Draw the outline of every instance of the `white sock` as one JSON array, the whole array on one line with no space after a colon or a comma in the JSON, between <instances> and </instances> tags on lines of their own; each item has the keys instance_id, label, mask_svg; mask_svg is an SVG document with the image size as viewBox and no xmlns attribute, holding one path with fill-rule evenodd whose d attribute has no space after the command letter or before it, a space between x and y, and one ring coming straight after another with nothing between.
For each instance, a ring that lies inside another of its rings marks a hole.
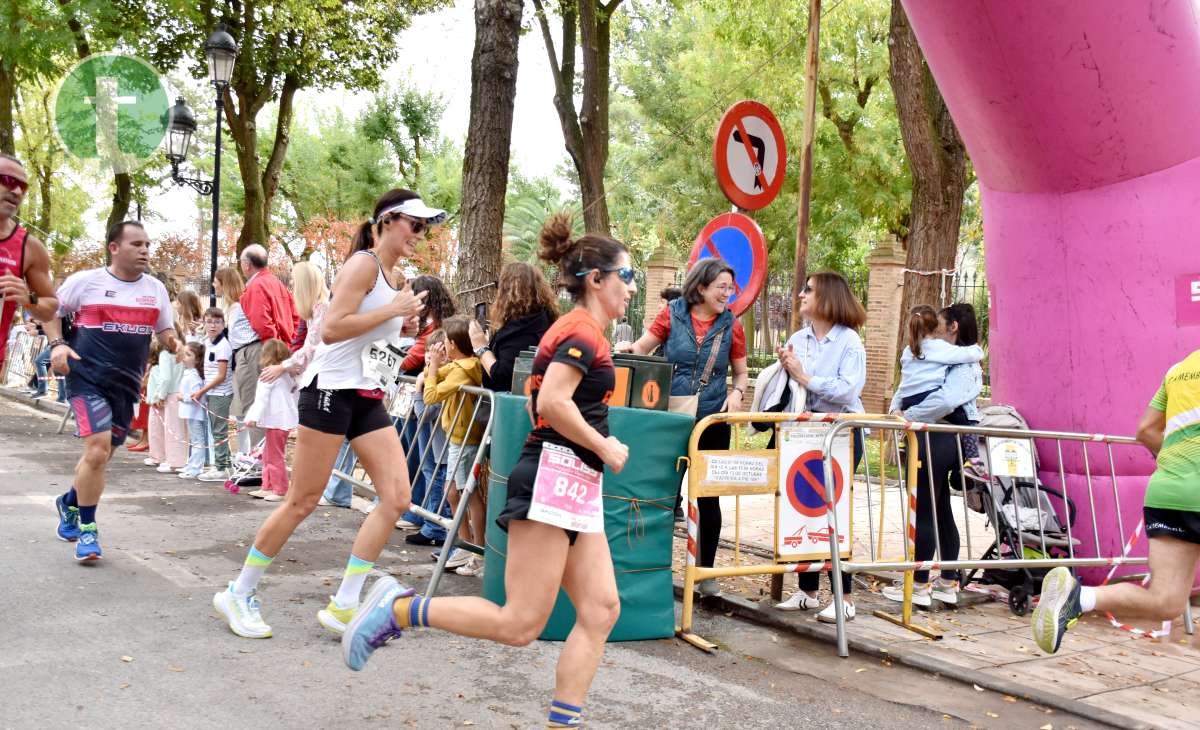
<instances>
[{"instance_id":1,"label":"white sock","mask_svg":"<svg viewBox=\"0 0 1200 730\"><path fill-rule=\"evenodd\" d=\"M262 553L252 546L242 569L233 587L233 593L242 596L248 595L255 590L259 581L274 558Z\"/></svg>"},{"instance_id":2,"label":"white sock","mask_svg":"<svg viewBox=\"0 0 1200 730\"><path fill-rule=\"evenodd\" d=\"M1096 589L1093 587L1081 587L1079 599L1081 608L1084 613L1095 610L1096 602Z\"/></svg>"},{"instance_id":3,"label":"white sock","mask_svg":"<svg viewBox=\"0 0 1200 730\"><path fill-rule=\"evenodd\" d=\"M333 599L339 608L350 608L359 605L362 589L370 570L373 566L373 562L360 559L352 554L350 558L341 583L337 592Z\"/></svg>"}]
</instances>

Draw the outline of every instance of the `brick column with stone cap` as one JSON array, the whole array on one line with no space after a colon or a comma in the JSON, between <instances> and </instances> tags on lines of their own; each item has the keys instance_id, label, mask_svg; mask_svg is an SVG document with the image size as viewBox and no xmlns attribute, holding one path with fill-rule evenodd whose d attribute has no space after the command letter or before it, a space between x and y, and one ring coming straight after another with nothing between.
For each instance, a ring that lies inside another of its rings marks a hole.
<instances>
[{"instance_id":1,"label":"brick column with stone cap","mask_svg":"<svg viewBox=\"0 0 1200 730\"><path fill-rule=\"evenodd\" d=\"M675 285L677 273L682 265L674 252L664 242L646 263L645 271L646 275L645 309L643 328L647 329L665 305L660 296L661 291L665 288ZM639 332L634 335L640 337L644 332Z\"/></svg>"},{"instance_id":2,"label":"brick column with stone cap","mask_svg":"<svg viewBox=\"0 0 1200 730\"><path fill-rule=\"evenodd\" d=\"M865 261L869 269L867 318L864 335L867 358L867 376L862 398L866 413L886 413L895 382L906 257L906 253L893 235L877 243Z\"/></svg>"}]
</instances>

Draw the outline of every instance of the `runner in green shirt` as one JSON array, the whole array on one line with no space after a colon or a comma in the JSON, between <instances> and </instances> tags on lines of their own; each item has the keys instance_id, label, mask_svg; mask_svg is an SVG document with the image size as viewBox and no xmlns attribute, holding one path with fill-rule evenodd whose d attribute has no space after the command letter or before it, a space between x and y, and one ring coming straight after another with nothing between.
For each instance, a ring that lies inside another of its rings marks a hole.
<instances>
[{"instance_id":1,"label":"runner in green shirt","mask_svg":"<svg viewBox=\"0 0 1200 730\"><path fill-rule=\"evenodd\" d=\"M1149 567L1152 579L1147 589L1130 582L1094 588L1082 586L1065 566L1052 569L1045 577L1039 604L1032 615L1032 629L1035 642L1048 654L1057 651L1066 630L1073 626L1082 613L1095 610L1155 621L1168 621L1190 609L1188 602L1200 557L1200 350L1169 369L1162 384L1143 415L1136 438L1157 456L1157 466L1146 490L1144 511L1145 531L1149 541Z\"/></svg>"}]
</instances>

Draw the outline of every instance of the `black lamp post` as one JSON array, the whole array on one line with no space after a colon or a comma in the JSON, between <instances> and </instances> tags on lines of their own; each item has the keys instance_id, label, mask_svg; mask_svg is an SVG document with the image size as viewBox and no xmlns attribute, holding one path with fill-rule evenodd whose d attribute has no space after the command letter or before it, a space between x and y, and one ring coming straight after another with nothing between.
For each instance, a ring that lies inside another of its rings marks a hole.
<instances>
[{"instance_id":1,"label":"black lamp post","mask_svg":"<svg viewBox=\"0 0 1200 730\"><path fill-rule=\"evenodd\" d=\"M210 81L216 90L216 122L214 176L212 180L183 177L179 171L180 164L185 160L197 127L195 117L181 96L171 111L167 157L171 164L173 181L177 184L190 186L202 195L212 195L212 226L210 260L210 306L216 306L216 295L211 283L215 277L218 255L218 242L221 146L221 129L223 113L223 95L229 84L238 50L235 40L221 25L207 40L205 48L210 74Z\"/></svg>"}]
</instances>

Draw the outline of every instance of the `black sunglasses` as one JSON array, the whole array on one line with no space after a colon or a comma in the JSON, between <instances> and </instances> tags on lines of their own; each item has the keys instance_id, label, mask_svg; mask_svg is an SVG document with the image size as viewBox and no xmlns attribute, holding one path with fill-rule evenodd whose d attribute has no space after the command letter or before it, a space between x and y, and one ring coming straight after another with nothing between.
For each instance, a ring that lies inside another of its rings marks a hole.
<instances>
[{"instance_id":1,"label":"black sunglasses","mask_svg":"<svg viewBox=\"0 0 1200 730\"><path fill-rule=\"evenodd\" d=\"M28 183L14 176L6 174L0 174L0 184L11 190L19 190L24 194L28 189Z\"/></svg>"},{"instance_id":2,"label":"black sunglasses","mask_svg":"<svg viewBox=\"0 0 1200 730\"><path fill-rule=\"evenodd\" d=\"M400 219L407 220L413 233L418 235L423 233L430 228L425 220L410 217L400 213L396 213L384 219L383 224L386 225Z\"/></svg>"},{"instance_id":3,"label":"black sunglasses","mask_svg":"<svg viewBox=\"0 0 1200 730\"><path fill-rule=\"evenodd\" d=\"M598 269L602 273L615 273L621 281L627 285L634 281L636 274L635 270L630 267L622 267L618 268ZM579 277L586 276L591 270L580 272L576 274Z\"/></svg>"}]
</instances>

